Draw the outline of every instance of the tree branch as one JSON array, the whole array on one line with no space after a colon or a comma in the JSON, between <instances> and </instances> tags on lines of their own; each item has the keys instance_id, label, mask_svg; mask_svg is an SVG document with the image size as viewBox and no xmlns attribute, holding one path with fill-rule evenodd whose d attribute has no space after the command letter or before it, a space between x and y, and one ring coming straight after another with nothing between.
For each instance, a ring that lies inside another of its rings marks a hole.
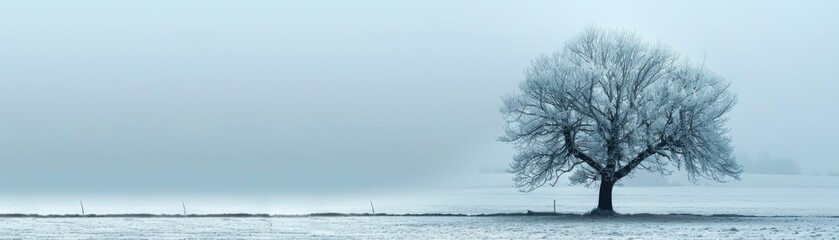
<instances>
[{"instance_id":1,"label":"tree branch","mask_svg":"<svg viewBox=\"0 0 839 240\"><path fill-rule=\"evenodd\" d=\"M568 153L581 160L593 168L599 173L603 172L603 167L599 164L593 159L578 149L574 145L574 140L571 131L567 130L563 132L565 139L565 146L568 151Z\"/></svg>"},{"instance_id":2,"label":"tree branch","mask_svg":"<svg viewBox=\"0 0 839 240\"><path fill-rule=\"evenodd\" d=\"M657 144L653 146L648 146L645 150L641 152L626 165L616 172L614 176L617 180L625 176L641 163L644 160L650 156L656 154L659 149L667 146L667 142L663 140Z\"/></svg>"}]
</instances>

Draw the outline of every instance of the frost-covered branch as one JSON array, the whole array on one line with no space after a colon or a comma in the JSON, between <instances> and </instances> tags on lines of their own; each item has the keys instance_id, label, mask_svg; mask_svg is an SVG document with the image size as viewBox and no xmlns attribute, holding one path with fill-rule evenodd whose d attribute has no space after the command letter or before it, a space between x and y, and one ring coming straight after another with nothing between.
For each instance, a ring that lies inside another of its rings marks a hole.
<instances>
[{"instance_id":1,"label":"frost-covered branch","mask_svg":"<svg viewBox=\"0 0 839 240\"><path fill-rule=\"evenodd\" d=\"M574 170L571 180L575 183L589 183L596 180L616 181L628 175L637 168L665 173L668 165L685 170L693 180L700 177L721 181L726 177L738 178L741 168L735 161L726 123L725 114L733 108L736 99L729 91L728 83L702 66L697 66L678 55L665 45L646 42L633 32L590 28L568 42L563 49L552 54L544 55L533 60L516 92L506 97L500 110L506 122L505 133L499 140L512 143L518 152L509 171L516 174L515 181L524 190L531 190Z\"/></svg>"}]
</instances>

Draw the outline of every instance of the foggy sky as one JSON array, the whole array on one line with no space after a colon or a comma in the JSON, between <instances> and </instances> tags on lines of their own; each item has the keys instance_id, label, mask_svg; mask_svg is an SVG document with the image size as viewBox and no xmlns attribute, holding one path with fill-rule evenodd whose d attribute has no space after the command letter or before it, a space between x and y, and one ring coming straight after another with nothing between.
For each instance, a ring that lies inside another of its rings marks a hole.
<instances>
[{"instance_id":1,"label":"foggy sky","mask_svg":"<svg viewBox=\"0 0 839 240\"><path fill-rule=\"evenodd\" d=\"M588 25L635 29L649 40L664 42L730 80L739 102L728 116L737 154L761 154L798 161L804 174L839 172L835 151L839 130L836 126L839 42L835 2L752 2L746 1L658 2L450 1L378 2L337 1L1 1L0 8L0 188L3 192L238 191L269 191L356 188L384 185L403 186L430 181L443 175L505 169L513 153L510 147L494 140L503 130L498 108L501 96L514 90L531 58L560 49L567 39Z\"/></svg>"}]
</instances>

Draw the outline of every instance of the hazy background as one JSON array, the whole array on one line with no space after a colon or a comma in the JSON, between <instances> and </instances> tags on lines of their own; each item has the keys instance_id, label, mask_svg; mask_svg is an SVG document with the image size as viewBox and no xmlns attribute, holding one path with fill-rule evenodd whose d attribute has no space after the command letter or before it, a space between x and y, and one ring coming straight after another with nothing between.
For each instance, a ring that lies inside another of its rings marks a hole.
<instances>
[{"instance_id":1,"label":"hazy background","mask_svg":"<svg viewBox=\"0 0 839 240\"><path fill-rule=\"evenodd\" d=\"M501 96L514 90L531 58L560 48L565 40L588 25L636 29L649 39L663 41L689 57L701 61L731 81L740 101L730 115L731 136L747 170L760 173L839 174L835 150L839 131L836 126L839 79L836 57L839 53L838 4L833 1L735 1L670 2L438 1L240 1L1 1L0 10L0 193L165 193L243 193L392 188L403 189L461 174L498 172L505 170L512 154L511 148L494 140L503 129L498 110Z\"/></svg>"}]
</instances>

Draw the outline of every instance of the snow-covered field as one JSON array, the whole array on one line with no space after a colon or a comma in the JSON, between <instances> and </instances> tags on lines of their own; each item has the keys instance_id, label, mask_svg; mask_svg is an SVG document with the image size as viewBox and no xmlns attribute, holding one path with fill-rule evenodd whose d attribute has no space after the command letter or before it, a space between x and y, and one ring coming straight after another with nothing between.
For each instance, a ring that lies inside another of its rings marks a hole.
<instances>
[{"instance_id":1,"label":"snow-covered field","mask_svg":"<svg viewBox=\"0 0 839 240\"><path fill-rule=\"evenodd\" d=\"M633 215L603 218L579 216L596 205L597 190L578 187L545 188L529 193L520 193L501 184L509 184L508 180L479 180L484 185L443 190L378 194L358 193L351 195L274 196L225 198L203 197L134 197L116 198L100 197L84 200L86 214L148 213L153 214L179 214L183 211L180 200L184 200L189 214L244 213L279 214L340 213L371 213L370 200L374 202L376 213L401 214L446 213L471 215L497 213L552 212L554 199L561 215L443 216L348 216L326 217L263 217L241 218L231 217L197 218L170 217L144 218L101 217L93 218L56 218L0 217L0 239L90 238L101 239L126 238L243 238L247 239L306 238L408 238L537 238L694 239L740 238L749 239L839 239L839 177L815 176L745 176L744 181L727 184L687 185L659 187L629 185L615 190L614 202L617 212ZM0 198L0 214L18 213L47 214L79 214L78 198L44 198L20 196Z\"/></svg>"},{"instance_id":2,"label":"snow-covered field","mask_svg":"<svg viewBox=\"0 0 839 240\"><path fill-rule=\"evenodd\" d=\"M585 238L622 239L796 239L839 239L839 218L809 217L707 217L676 215L629 216L600 218L564 215L566 216L505 216L483 217L322 217L272 218L0 218L0 239L85 239L89 238L100 239L140 238L145 239L181 239L185 238L208 239L284 239L291 238L342 239L484 239L558 238L579 239Z\"/></svg>"}]
</instances>

